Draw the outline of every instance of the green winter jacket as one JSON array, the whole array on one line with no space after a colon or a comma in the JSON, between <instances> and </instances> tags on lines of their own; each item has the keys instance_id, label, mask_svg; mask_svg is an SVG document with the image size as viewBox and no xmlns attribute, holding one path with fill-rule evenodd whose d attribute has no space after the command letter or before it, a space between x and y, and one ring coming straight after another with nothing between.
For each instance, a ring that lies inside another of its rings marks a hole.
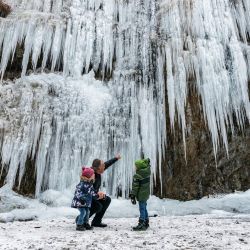
<instances>
[{"instance_id":1,"label":"green winter jacket","mask_svg":"<svg viewBox=\"0 0 250 250\"><path fill-rule=\"evenodd\" d=\"M133 178L133 181L131 194L135 195L136 199L139 201L146 201L149 199L150 191L150 177L151 173L150 164L148 159L144 159L146 160L137 160L135 163L136 169L136 173Z\"/></svg>"}]
</instances>

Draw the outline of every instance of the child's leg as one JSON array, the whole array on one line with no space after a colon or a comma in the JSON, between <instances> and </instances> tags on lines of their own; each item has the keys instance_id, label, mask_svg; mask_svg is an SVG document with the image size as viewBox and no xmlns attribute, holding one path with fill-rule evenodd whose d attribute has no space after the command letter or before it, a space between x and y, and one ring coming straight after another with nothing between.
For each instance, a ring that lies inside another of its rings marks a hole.
<instances>
[{"instance_id":1,"label":"child's leg","mask_svg":"<svg viewBox=\"0 0 250 250\"><path fill-rule=\"evenodd\" d=\"M84 220L86 213L86 208L78 208L78 209L80 212L80 214L77 219L76 224L79 225L83 225L84 224Z\"/></svg>"},{"instance_id":2,"label":"child's leg","mask_svg":"<svg viewBox=\"0 0 250 250\"><path fill-rule=\"evenodd\" d=\"M139 201L139 204L140 216L138 225L135 227L133 227L133 230L136 231L143 231L147 230L148 226L147 225L147 219L148 213L147 215L146 204L147 206L146 202Z\"/></svg>"},{"instance_id":3,"label":"child's leg","mask_svg":"<svg viewBox=\"0 0 250 250\"><path fill-rule=\"evenodd\" d=\"M149 220L147 208L147 203L146 201L145 213L146 211L145 215L146 214L145 224L148 229L149 225Z\"/></svg>"},{"instance_id":4,"label":"child's leg","mask_svg":"<svg viewBox=\"0 0 250 250\"><path fill-rule=\"evenodd\" d=\"M146 202L139 201L139 206L140 216L140 220L145 221L146 219Z\"/></svg>"},{"instance_id":5,"label":"child's leg","mask_svg":"<svg viewBox=\"0 0 250 250\"><path fill-rule=\"evenodd\" d=\"M89 208L85 208L86 212L84 220L84 223L89 223L89 219L90 209Z\"/></svg>"},{"instance_id":6,"label":"child's leg","mask_svg":"<svg viewBox=\"0 0 250 250\"><path fill-rule=\"evenodd\" d=\"M147 221L149 217L148 216L147 206L147 202L145 202L145 218Z\"/></svg>"},{"instance_id":7,"label":"child's leg","mask_svg":"<svg viewBox=\"0 0 250 250\"><path fill-rule=\"evenodd\" d=\"M90 209L88 208L86 208L86 214L84 220L84 226L86 230L92 230L93 228L94 227L90 226L89 221Z\"/></svg>"}]
</instances>

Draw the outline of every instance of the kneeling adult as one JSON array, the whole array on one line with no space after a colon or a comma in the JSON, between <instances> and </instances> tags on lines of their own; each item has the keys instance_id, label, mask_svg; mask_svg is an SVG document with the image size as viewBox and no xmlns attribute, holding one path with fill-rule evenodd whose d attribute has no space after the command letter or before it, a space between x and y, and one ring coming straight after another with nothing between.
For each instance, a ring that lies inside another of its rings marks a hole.
<instances>
[{"instance_id":1,"label":"kneeling adult","mask_svg":"<svg viewBox=\"0 0 250 250\"><path fill-rule=\"evenodd\" d=\"M104 193L99 191L101 184L101 176L104 172L106 170L117 161L122 158L119 154L116 157L112 159L105 162L99 159L95 159L92 164L92 167L95 172L95 182L93 186L96 191L99 195L100 199L98 200L93 200L92 203L90 210L90 218L94 213L95 215L91 225L95 227L105 227L108 225L103 223L102 224L102 219L105 213L111 202L111 198Z\"/></svg>"}]
</instances>

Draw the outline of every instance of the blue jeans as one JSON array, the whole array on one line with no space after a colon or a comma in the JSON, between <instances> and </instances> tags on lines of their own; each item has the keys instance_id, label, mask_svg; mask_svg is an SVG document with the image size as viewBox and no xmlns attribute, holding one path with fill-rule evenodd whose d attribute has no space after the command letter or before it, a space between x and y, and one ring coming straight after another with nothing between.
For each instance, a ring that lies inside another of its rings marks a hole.
<instances>
[{"instance_id":1,"label":"blue jeans","mask_svg":"<svg viewBox=\"0 0 250 250\"><path fill-rule=\"evenodd\" d=\"M139 201L139 206L140 216L140 220L143 220L144 221L148 219L147 203L146 201Z\"/></svg>"},{"instance_id":2,"label":"blue jeans","mask_svg":"<svg viewBox=\"0 0 250 250\"><path fill-rule=\"evenodd\" d=\"M89 217L89 209L88 207L84 207L82 208L78 208L79 212L80 210L80 214L81 215L77 216L76 223L78 225L83 225L84 223L88 223Z\"/></svg>"}]
</instances>

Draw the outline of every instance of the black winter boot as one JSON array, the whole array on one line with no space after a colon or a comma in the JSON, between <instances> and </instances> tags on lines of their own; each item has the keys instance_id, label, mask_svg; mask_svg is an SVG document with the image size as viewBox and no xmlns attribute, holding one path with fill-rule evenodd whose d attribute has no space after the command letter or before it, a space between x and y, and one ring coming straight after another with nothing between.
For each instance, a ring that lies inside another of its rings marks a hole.
<instances>
[{"instance_id":1,"label":"black winter boot","mask_svg":"<svg viewBox=\"0 0 250 250\"><path fill-rule=\"evenodd\" d=\"M84 226L85 225L77 225L76 228L77 231L85 231L86 230Z\"/></svg>"},{"instance_id":2,"label":"black winter boot","mask_svg":"<svg viewBox=\"0 0 250 250\"><path fill-rule=\"evenodd\" d=\"M94 223L92 222L91 226L94 227L98 227L102 228L107 227L107 224L103 223Z\"/></svg>"},{"instance_id":3,"label":"black winter boot","mask_svg":"<svg viewBox=\"0 0 250 250\"><path fill-rule=\"evenodd\" d=\"M92 230L93 228L94 227L89 225L91 224L87 223L84 223L84 226L86 230Z\"/></svg>"},{"instance_id":4,"label":"black winter boot","mask_svg":"<svg viewBox=\"0 0 250 250\"><path fill-rule=\"evenodd\" d=\"M149 218L145 220L145 224L148 229L149 227Z\"/></svg>"},{"instance_id":5,"label":"black winter boot","mask_svg":"<svg viewBox=\"0 0 250 250\"><path fill-rule=\"evenodd\" d=\"M139 219L138 225L135 227L133 227L133 231L143 231L147 230L147 225L146 227L145 221Z\"/></svg>"}]
</instances>

